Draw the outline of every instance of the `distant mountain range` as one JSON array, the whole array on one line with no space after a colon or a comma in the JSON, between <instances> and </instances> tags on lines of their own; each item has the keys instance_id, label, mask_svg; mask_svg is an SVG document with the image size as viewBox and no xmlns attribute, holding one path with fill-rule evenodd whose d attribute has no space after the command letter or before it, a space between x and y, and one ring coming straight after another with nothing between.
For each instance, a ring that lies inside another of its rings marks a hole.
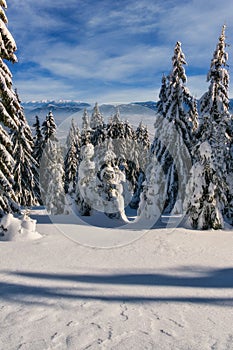
<instances>
[{"instance_id":1,"label":"distant mountain range","mask_svg":"<svg viewBox=\"0 0 233 350\"><path fill-rule=\"evenodd\" d=\"M33 101L22 103L27 118L30 125L34 123L36 114L40 119L42 123L46 116L51 110L55 118L57 125L61 125L61 128L68 129L72 118L75 120L79 127L81 128L83 111L85 107L91 116L93 105L85 102L66 100L60 100L56 101L52 100L44 100L42 101ZM141 121L147 126L152 134L154 129L153 127L155 120L155 113L157 106L157 102L153 101L146 101L144 102L134 102L126 104L115 105L109 104L104 104L100 105L100 110L104 117L106 122L116 113L117 108L119 109L122 120L128 120L133 126L137 127ZM230 108L232 114L233 112L233 98L230 101Z\"/></svg>"},{"instance_id":2,"label":"distant mountain range","mask_svg":"<svg viewBox=\"0 0 233 350\"><path fill-rule=\"evenodd\" d=\"M56 121L57 125L59 125L64 122L68 119L74 118L80 127L84 108L88 110L90 117L94 106L85 102L64 100L56 101L45 100L43 101L33 101L22 103L27 118L30 125L34 123L36 114L40 119L42 123L46 116L51 110L53 114ZM107 104L100 105L100 110L104 117L106 121L113 116L116 112L117 108L119 108L121 116L123 120L128 119L132 124L136 126L142 121L149 126L148 124L154 123L154 119L156 107L156 102L152 101L145 102L137 102L126 104L117 105Z\"/></svg>"}]
</instances>

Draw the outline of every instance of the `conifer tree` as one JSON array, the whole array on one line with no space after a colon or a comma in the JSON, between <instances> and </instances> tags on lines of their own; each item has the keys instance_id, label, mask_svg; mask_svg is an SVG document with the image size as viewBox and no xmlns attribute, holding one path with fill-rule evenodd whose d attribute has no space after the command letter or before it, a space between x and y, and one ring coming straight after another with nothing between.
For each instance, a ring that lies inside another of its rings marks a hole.
<instances>
[{"instance_id":1,"label":"conifer tree","mask_svg":"<svg viewBox=\"0 0 233 350\"><path fill-rule=\"evenodd\" d=\"M89 144L91 142L92 130L90 126L90 122L88 113L86 109L84 109L82 120L81 140L81 146L83 146Z\"/></svg>"},{"instance_id":2,"label":"conifer tree","mask_svg":"<svg viewBox=\"0 0 233 350\"><path fill-rule=\"evenodd\" d=\"M83 113L82 122L82 129L88 130L90 127L90 119L86 108L85 108Z\"/></svg>"},{"instance_id":3,"label":"conifer tree","mask_svg":"<svg viewBox=\"0 0 233 350\"><path fill-rule=\"evenodd\" d=\"M194 99L185 85L187 80L184 67L186 63L184 55L181 48L181 43L177 41L174 51L174 55L172 59L172 70L167 80L163 77L160 95L160 100L158 104L158 110L157 119L155 125L155 136L152 149L161 165L166 178L166 194L165 211L171 213L176 201L183 202L185 190L191 166L192 133L197 125L197 107ZM178 193L180 198L177 198ZM182 211L182 206L179 210Z\"/></svg>"},{"instance_id":4,"label":"conifer tree","mask_svg":"<svg viewBox=\"0 0 233 350\"><path fill-rule=\"evenodd\" d=\"M143 183L143 189L140 196L140 200L139 204L138 213L140 220L149 220L151 225L154 225L160 217L160 216L163 211L166 195L166 185L163 170L156 158L156 153L151 154L150 161L147 168L146 173L145 180Z\"/></svg>"},{"instance_id":5,"label":"conifer tree","mask_svg":"<svg viewBox=\"0 0 233 350\"><path fill-rule=\"evenodd\" d=\"M216 175L222 182L222 189L224 193L223 197L227 196L228 200L227 205L222 202L222 209L224 212L228 211L227 215L233 218L232 196L230 180L231 176L227 176L230 172L228 166L230 163L230 143L232 138L230 125L231 123L231 117L229 111L229 77L227 61L228 57L226 50L225 30L226 26L224 25L211 61L210 69L207 75L207 80L209 83L209 89L203 96L200 101L201 119L200 117L201 123L198 133L198 137L205 135L203 131L204 126L202 121L207 119L208 117L209 123L208 129L212 132L208 132L208 138L206 138L211 146L214 168L215 166Z\"/></svg>"},{"instance_id":6,"label":"conifer tree","mask_svg":"<svg viewBox=\"0 0 233 350\"><path fill-rule=\"evenodd\" d=\"M102 114L100 112L99 107L97 101L94 107L92 115L90 121L90 126L92 129L96 129L98 127L103 127L104 123L104 120Z\"/></svg>"},{"instance_id":7,"label":"conifer tree","mask_svg":"<svg viewBox=\"0 0 233 350\"><path fill-rule=\"evenodd\" d=\"M34 144L31 130L23 113L22 107L18 112L18 116L20 124L19 128L12 133L13 152L13 156L15 163L13 172L14 176L14 184L13 188L18 202L21 206L28 207L38 204L39 193L37 192L39 187L38 182L38 164L33 156L33 148ZM16 95L18 99L18 96L16 91Z\"/></svg>"},{"instance_id":8,"label":"conifer tree","mask_svg":"<svg viewBox=\"0 0 233 350\"><path fill-rule=\"evenodd\" d=\"M53 139L56 132L57 127L54 118L53 113L50 111L46 117L45 121L42 124L42 130L44 138L44 147L45 147L47 142L49 139Z\"/></svg>"},{"instance_id":9,"label":"conifer tree","mask_svg":"<svg viewBox=\"0 0 233 350\"><path fill-rule=\"evenodd\" d=\"M222 214L222 203L227 201L223 190L223 184L217 173L213 160L213 152L210 144L206 137L206 141L200 140L194 149L195 156L196 160L191 170L191 176L186 191L187 195L185 203L185 208L189 223L193 228L202 230L207 229L220 229L224 227L224 222ZM207 125L207 120L203 123Z\"/></svg>"},{"instance_id":10,"label":"conifer tree","mask_svg":"<svg viewBox=\"0 0 233 350\"><path fill-rule=\"evenodd\" d=\"M65 165L65 193L72 192L74 192L76 187L76 180L77 174L80 155L81 141L81 137L79 131L79 129L75 126L74 121L73 119L72 119L70 128L66 143L67 145L67 152L65 158L64 167Z\"/></svg>"},{"instance_id":11,"label":"conifer tree","mask_svg":"<svg viewBox=\"0 0 233 350\"><path fill-rule=\"evenodd\" d=\"M62 152L59 143L55 137L53 137L49 139L48 138L46 147L43 153L42 160L41 164L44 166L40 168L41 174L41 178L42 198L43 202L47 209L50 214L54 215L63 214L66 212L65 207L66 205L64 187L64 173Z\"/></svg>"},{"instance_id":12,"label":"conifer tree","mask_svg":"<svg viewBox=\"0 0 233 350\"><path fill-rule=\"evenodd\" d=\"M96 183L95 162L93 161L94 151L94 146L90 143L89 143L81 147L81 158L82 160L79 166L78 178L77 185L76 196L76 200L77 206L79 211L82 216L90 216L94 207L97 205L96 200L97 196L96 187Z\"/></svg>"},{"instance_id":13,"label":"conifer tree","mask_svg":"<svg viewBox=\"0 0 233 350\"><path fill-rule=\"evenodd\" d=\"M116 164L116 156L114 152L114 148L112 142L111 138L106 141L106 146L105 153L101 161L102 164L100 168L98 168L98 175L100 182L98 187L99 191L99 195L101 199L101 208L105 213L105 214L111 218L117 218L119 219L124 217L124 210L123 183L126 181L124 173L122 172ZM100 161L95 163L100 164Z\"/></svg>"},{"instance_id":14,"label":"conifer tree","mask_svg":"<svg viewBox=\"0 0 233 350\"><path fill-rule=\"evenodd\" d=\"M137 158L138 162L138 169L136 175L136 183L132 199L130 203L130 207L133 208L138 208L139 203L140 201L140 197L143 187L143 183L145 179L145 173L148 163L149 160L150 142L148 127L144 126L142 122L141 121L136 131L135 156Z\"/></svg>"},{"instance_id":15,"label":"conifer tree","mask_svg":"<svg viewBox=\"0 0 233 350\"><path fill-rule=\"evenodd\" d=\"M16 94L12 87L12 75L4 60L14 63L18 61L15 55L16 48L17 50L16 44L12 36L7 27L8 21L4 9L8 8L5 0L1 0L0 3L0 142L0 216L12 210L17 210L16 200L13 188L13 177L12 173L14 166L14 160L12 156L13 147L8 132L12 132L18 130L20 126L20 123L18 117L18 113L21 109L21 107Z\"/></svg>"},{"instance_id":16,"label":"conifer tree","mask_svg":"<svg viewBox=\"0 0 233 350\"><path fill-rule=\"evenodd\" d=\"M40 163L40 160L42 156L43 150L43 136L41 130L40 121L38 116L35 116L36 120L33 126L35 130L34 143L33 151L33 155L38 164Z\"/></svg>"}]
</instances>

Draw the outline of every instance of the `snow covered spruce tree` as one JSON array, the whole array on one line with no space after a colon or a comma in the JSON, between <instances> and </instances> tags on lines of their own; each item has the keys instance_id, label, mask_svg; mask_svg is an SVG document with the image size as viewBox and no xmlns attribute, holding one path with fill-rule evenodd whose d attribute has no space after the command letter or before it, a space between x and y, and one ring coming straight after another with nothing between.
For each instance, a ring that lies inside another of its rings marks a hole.
<instances>
[{"instance_id":1,"label":"snow covered spruce tree","mask_svg":"<svg viewBox=\"0 0 233 350\"><path fill-rule=\"evenodd\" d=\"M99 109L98 103L96 103L94 107L92 115L90 121L90 127L92 128L92 132L91 141L94 146L103 143L106 138L106 127L104 123L104 119Z\"/></svg>"},{"instance_id":2,"label":"snow covered spruce tree","mask_svg":"<svg viewBox=\"0 0 233 350\"><path fill-rule=\"evenodd\" d=\"M92 129L96 129L96 128L101 126L102 127L104 123L104 120L102 114L100 112L99 107L97 101L94 107L93 112L91 116L90 122L90 126Z\"/></svg>"},{"instance_id":3,"label":"snow covered spruce tree","mask_svg":"<svg viewBox=\"0 0 233 350\"><path fill-rule=\"evenodd\" d=\"M85 144L87 145L82 146L81 151L81 162L79 166L78 178L76 190L76 200L77 206L79 211L82 216L90 216L92 212L94 206L98 206L97 199L96 201L97 195L97 191L95 167L95 162L93 161L94 151L94 146L90 143Z\"/></svg>"},{"instance_id":4,"label":"snow covered spruce tree","mask_svg":"<svg viewBox=\"0 0 233 350\"><path fill-rule=\"evenodd\" d=\"M197 107L196 102L185 85L187 81L184 66L186 64L185 57L182 51L180 42L177 42L174 51L174 55L172 59L172 70L170 74L167 78L163 77L160 95L160 100L158 104L158 112L155 124L155 136L152 148L153 153L155 153L164 173L166 180L166 198L164 211L170 213L173 209L177 212L181 213L183 211L182 206L189 174L192 163L191 154L193 134L192 133L197 126Z\"/></svg>"},{"instance_id":5,"label":"snow covered spruce tree","mask_svg":"<svg viewBox=\"0 0 233 350\"><path fill-rule=\"evenodd\" d=\"M135 185L134 192L130 205L131 208L138 208L139 203L140 201L140 197L142 190L143 186L142 185L145 179L145 172L149 161L150 141L148 128L141 122L140 123L136 131L135 156L136 159L137 157L137 169L136 176L137 180Z\"/></svg>"},{"instance_id":6,"label":"snow covered spruce tree","mask_svg":"<svg viewBox=\"0 0 233 350\"><path fill-rule=\"evenodd\" d=\"M133 192L135 188L137 182L138 168L139 170L138 162L137 145L136 138L134 130L128 121L123 122L121 119L120 114L119 108L117 108L116 112L113 117L109 122L107 126L107 138L112 139L113 149L116 156L116 163L119 167L120 170L124 172L127 181L124 184L124 197L125 203L129 204L131 200Z\"/></svg>"},{"instance_id":7,"label":"snow covered spruce tree","mask_svg":"<svg viewBox=\"0 0 233 350\"><path fill-rule=\"evenodd\" d=\"M81 139L81 146L89 144L91 141L92 131L93 131L90 126L90 121L88 113L86 108L85 108L83 113L82 122Z\"/></svg>"},{"instance_id":8,"label":"snow covered spruce tree","mask_svg":"<svg viewBox=\"0 0 233 350\"><path fill-rule=\"evenodd\" d=\"M67 152L65 158L64 164L65 170L65 193L70 193L75 191L76 187L76 180L81 148L81 136L78 128L75 124L73 119L72 119L70 128L66 143L67 147Z\"/></svg>"},{"instance_id":9,"label":"snow covered spruce tree","mask_svg":"<svg viewBox=\"0 0 233 350\"><path fill-rule=\"evenodd\" d=\"M22 107L18 112L18 116L20 125L19 125L18 129L13 131L12 135L13 151L13 156L15 163L13 171L14 177L14 183L13 188L18 202L21 206L26 207L30 207L37 204L40 196L39 192L38 175L38 165L36 161L33 156L33 148L34 144L31 130L23 113ZM17 99L18 96L16 92Z\"/></svg>"},{"instance_id":10,"label":"snow covered spruce tree","mask_svg":"<svg viewBox=\"0 0 233 350\"><path fill-rule=\"evenodd\" d=\"M227 205L223 205L223 210L228 217L233 221L233 209L232 205L233 201L232 178L232 174L229 167L230 163L230 144L232 139L231 126L231 117L229 111L229 75L227 62L228 60L228 55L226 51L226 43L225 32L226 26L224 25L215 50L213 56L207 77L207 81L210 81L209 90L202 96L200 104L202 118L204 118L206 114L210 114L210 121L213 126L212 128L212 133L210 136L210 144L212 149L217 175L221 178L224 185L224 190L228 200Z\"/></svg>"},{"instance_id":11,"label":"snow covered spruce tree","mask_svg":"<svg viewBox=\"0 0 233 350\"><path fill-rule=\"evenodd\" d=\"M146 180L143 183L143 190L141 191L138 211L138 215L141 220L149 220L152 225L156 223L160 216L163 211L165 201L166 197L166 184L163 170L158 161L155 153L152 153L150 159L146 172L145 176Z\"/></svg>"},{"instance_id":12,"label":"snow covered spruce tree","mask_svg":"<svg viewBox=\"0 0 233 350\"><path fill-rule=\"evenodd\" d=\"M53 137L56 132L57 127L54 118L53 113L50 111L46 117L43 123L42 124L42 128L41 128L43 135L44 140L44 144L43 147L45 147L49 139L53 139Z\"/></svg>"},{"instance_id":13,"label":"snow covered spruce tree","mask_svg":"<svg viewBox=\"0 0 233 350\"><path fill-rule=\"evenodd\" d=\"M42 175L41 179L42 197L43 202L47 209L50 214L55 215L62 214L66 213L65 207L66 205L64 187L64 170L63 166L64 162L60 145L59 144L55 137L53 137L49 139L48 138L46 147L43 153L42 160L41 164L44 165L40 169Z\"/></svg>"},{"instance_id":14,"label":"snow covered spruce tree","mask_svg":"<svg viewBox=\"0 0 233 350\"><path fill-rule=\"evenodd\" d=\"M126 181L124 173L117 167L116 157L111 137L105 143L105 151L103 157L100 157L99 151L97 154L98 161L96 161L97 169L97 175L99 179L98 190L99 197L101 198L100 203L100 208L105 214L111 218L124 219L124 201L123 192L124 188L123 185Z\"/></svg>"},{"instance_id":15,"label":"snow covered spruce tree","mask_svg":"<svg viewBox=\"0 0 233 350\"><path fill-rule=\"evenodd\" d=\"M34 124L33 125L35 131L34 140L33 155L38 164L40 163L40 160L42 156L43 150L43 136L41 130L40 121L38 116L35 117L36 120Z\"/></svg>"},{"instance_id":16,"label":"snow covered spruce tree","mask_svg":"<svg viewBox=\"0 0 233 350\"><path fill-rule=\"evenodd\" d=\"M5 0L1 0L0 3L0 216L12 210L17 210L16 199L13 189L14 178L13 178L14 160L12 156L13 149L11 140L8 133L16 131L20 128L20 122L17 114L22 111L16 92L12 89L12 75L4 60L14 63L18 61L15 55L16 48L17 50L16 44L12 36L7 27L8 21L4 9L7 8L7 4Z\"/></svg>"},{"instance_id":17,"label":"snow covered spruce tree","mask_svg":"<svg viewBox=\"0 0 233 350\"><path fill-rule=\"evenodd\" d=\"M43 154L40 163L40 180L41 196L43 203L47 208L48 212L53 215L62 214L66 212L65 206L66 206L64 187L64 161L60 144L56 136L56 126L54 118L52 112L49 112L45 120L42 125L42 130L44 137Z\"/></svg>"},{"instance_id":18,"label":"snow covered spruce tree","mask_svg":"<svg viewBox=\"0 0 233 350\"><path fill-rule=\"evenodd\" d=\"M184 207L185 207L189 224L193 228L202 230L209 229L220 229L224 227L224 222L222 214L222 203L226 201L226 197L224 195L222 180L218 177L213 160L213 152L209 141L202 141L200 140L194 149L196 160L191 170L191 176L187 188L187 195Z\"/></svg>"},{"instance_id":19,"label":"snow covered spruce tree","mask_svg":"<svg viewBox=\"0 0 233 350\"><path fill-rule=\"evenodd\" d=\"M88 130L90 127L90 122L88 113L86 107L83 112L82 123L82 129Z\"/></svg>"},{"instance_id":20,"label":"snow covered spruce tree","mask_svg":"<svg viewBox=\"0 0 233 350\"><path fill-rule=\"evenodd\" d=\"M225 26L223 26L213 57L207 79L210 83L209 90L205 93L201 99L200 104L201 113L200 124L197 134L198 141L195 154L199 154L191 174L192 189L189 188L187 210L190 221L193 227L201 228L219 228L223 227L222 213L232 217L231 191L229 186L228 167L230 156L230 142L231 138L230 131L230 125L231 119L229 111L229 99L228 95L229 85L229 75L227 69L227 62L228 56L225 50L226 46L225 39ZM194 168L201 169L200 164L205 175L202 180L205 182L200 188L200 172L195 174ZM208 151L203 154L203 146L206 151L206 149L203 145L208 145ZM195 195L193 199L192 188ZM199 202L197 204L197 197ZM205 217L209 215L209 218Z\"/></svg>"}]
</instances>

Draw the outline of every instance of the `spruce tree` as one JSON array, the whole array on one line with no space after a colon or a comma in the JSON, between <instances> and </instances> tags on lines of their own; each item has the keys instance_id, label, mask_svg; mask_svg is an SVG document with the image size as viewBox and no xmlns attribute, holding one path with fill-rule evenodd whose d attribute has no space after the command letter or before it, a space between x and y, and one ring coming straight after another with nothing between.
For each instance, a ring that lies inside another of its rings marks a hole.
<instances>
[{"instance_id":1,"label":"spruce tree","mask_svg":"<svg viewBox=\"0 0 233 350\"><path fill-rule=\"evenodd\" d=\"M90 122L88 113L86 109L84 109L82 120L81 140L81 146L83 146L89 144L91 141L92 133L93 131L90 126Z\"/></svg>"},{"instance_id":2,"label":"spruce tree","mask_svg":"<svg viewBox=\"0 0 233 350\"><path fill-rule=\"evenodd\" d=\"M102 114L100 112L99 107L97 101L94 107L92 115L90 121L90 126L92 129L96 129L98 127L102 127L104 124L104 120Z\"/></svg>"},{"instance_id":3,"label":"spruce tree","mask_svg":"<svg viewBox=\"0 0 233 350\"><path fill-rule=\"evenodd\" d=\"M50 214L55 215L62 214L66 213L65 207L66 205L64 187L64 171L63 164L64 162L61 149L59 143L53 133L53 137L47 140L47 143L42 156L40 171L40 176L41 192L43 202L47 209Z\"/></svg>"},{"instance_id":4,"label":"spruce tree","mask_svg":"<svg viewBox=\"0 0 233 350\"><path fill-rule=\"evenodd\" d=\"M74 121L73 119L72 119L70 128L66 143L67 147L67 153L66 153L64 165L65 169L65 193L72 192L74 192L76 187L76 180L77 174L80 155L81 141L81 137L79 131L79 129L75 126Z\"/></svg>"},{"instance_id":5,"label":"spruce tree","mask_svg":"<svg viewBox=\"0 0 233 350\"><path fill-rule=\"evenodd\" d=\"M149 158L150 144L150 140L148 128L144 126L142 122L141 121L136 131L136 141L134 151L135 149L135 157L137 158L138 168L136 174L136 183L132 199L130 203L130 207L133 208L138 208L139 203L140 201L140 197L143 187L143 183L145 179L145 172L148 164Z\"/></svg>"},{"instance_id":6,"label":"spruce tree","mask_svg":"<svg viewBox=\"0 0 233 350\"><path fill-rule=\"evenodd\" d=\"M81 153L81 162L79 166L78 178L76 192L76 201L79 212L82 216L90 216L94 207L97 205L96 200L97 196L96 193L96 181L95 162L93 161L94 151L94 146L90 143L82 146Z\"/></svg>"},{"instance_id":7,"label":"spruce tree","mask_svg":"<svg viewBox=\"0 0 233 350\"><path fill-rule=\"evenodd\" d=\"M223 184L217 173L214 163L213 151L207 137L209 132L208 131L209 120L207 119L203 122L207 127L205 137L206 141L199 140L193 151L195 155L196 160L191 170L191 176L186 191L186 196L185 207L188 221L192 228L203 230L206 229L220 229L224 227L224 222L222 214L222 203L227 201L224 195Z\"/></svg>"},{"instance_id":8,"label":"spruce tree","mask_svg":"<svg viewBox=\"0 0 233 350\"><path fill-rule=\"evenodd\" d=\"M191 152L193 145L193 131L197 125L197 105L186 86L187 78L185 72L184 65L186 64L185 57L182 51L180 42L177 42L174 51L174 55L172 59L172 69L170 74L167 79L163 77L160 95L160 100L158 104L158 110L157 119L155 125L155 138L152 146L152 150L156 155L164 172L166 179L166 191L165 212L171 212L177 200L180 204L179 212L182 211L182 203L184 199L185 189L188 179L189 173L191 166Z\"/></svg>"},{"instance_id":9,"label":"spruce tree","mask_svg":"<svg viewBox=\"0 0 233 350\"><path fill-rule=\"evenodd\" d=\"M33 155L38 164L40 163L40 160L42 156L43 150L43 136L41 130L40 121L38 116L35 116L36 120L33 126L35 130L34 143L33 151Z\"/></svg>"},{"instance_id":10,"label":"spruce tree","mask_svg":"<svg viewBox=\"0 0 233 350\"><path fill-rule=\"evenodd\" d=\"M230 123L231 125L231 117L229 111L229 75L227 62L228 58L226 47L225 30L226 26L224 25L211 61L210 69L207 75L207 80L209 83L209 89L203 96L200 101L201 119L200 117L201 123L198 133L198 137L203 137L203 120L209 119L209 127L210 132L207 139L211 147L214 167L215 167L216 175L222 182L223 197L227 196L228 200L227 205L222 202L222 209L228 216L233 217L232 196L231 185L230 180L232 175L228 176L231 172L228 166L230 163L230 143L232 139Z\"/></svg>"},{"instance_id":11,"label":"spruce tree","mask_svg":"<svg viewBox=\"0 0 233 350\"><path fill-rule=\"evenodd\" d=\"M160 217L160 216L163 211L166 195L166 185L163 170L158 161L155 153L151 154L150 161L147 168L145 176L145 181L141 184L143 185L143 189L140 195L140 199L138 211L138 215L141 220L149 220L151 225L154 225Z\"/></svg>"},{"instance_id":12,"label":"spruce tree","mask_svg":"<svg viewBox=\"0 0 233 350\"><path fill-rule=\"evenodd\" d=\"M46 146L47 142L49 139L53 139L56 132L57 127L54 118L53 113L50 111L46 117L45 121L42 124L42 129L44 140L44 147Z\"/></svg>"},{"instance_id":13,"label":"spruce tree","mask_svg":"<svg viewBox=\"0 0 233 350\"><path fill-rule=\"evenodd\" d=\"M12 75L4 60L14 63L18 61L15 55L16 48L17 50L16 44L12 36L7 27L8 20L4 11L7 7L6 1L2 0L0 3L0 75L0 149L0 216L12 210L17 210L16 200L13 188L13 177L12 173L14 166L14 160L12 156L13 147L9 136L9 132L14 132L20 128L20 123L18 117L18 112L21 111L21 107L17 97L17 95L12 86Z\"/></svg>"},{"instance_id":14,"label":"spruce tree","mask_svg":"<svg viewBox=\"0 0 233 350\"><path fill-rule=\"evenodd\" d=\"M106 146L105 153L101 161L102 164L100 168L98 168L98 176L100 180L98 188L99 195L101 199L101 208L105 213L105 214L111 218L117 218L119 219L124 217L124 198L123 193L124 187L123 185L126 180L123 172L119 168L116 164L116 156L114 152L114 149L111 138L106 141ZM99 164L98 162L95 163Z\"/></svg>"},{"instance_id":15,"label":"spruce tree","mask_svg":"<svg viewBox=\"0 0 233 350\"><path fill-rule=\"evenodd\" d=\"M13 171L14 177L14 184L13 188L18 202L21 206L28 207L38 204L39 193L37 192L39 187L38 182L38 164L33 156L33 148L34 144L31 130L24 115L22 107L18 112L18 115L20 124L19 128L12 133L13 152L13 156L15 163ZM17 92L16 94L18 99Z\"/></svg>"},{"instance_id":16,"label":"spruce tree","mask_svg":"<svg viewBox=\"0 0 233 350\"><path fill-rule=\"evenodd\" d=\"M82 129L88 130L90 127L90 120L86 107L83 112L82 123Z\"/></svg>"}]
</instances>

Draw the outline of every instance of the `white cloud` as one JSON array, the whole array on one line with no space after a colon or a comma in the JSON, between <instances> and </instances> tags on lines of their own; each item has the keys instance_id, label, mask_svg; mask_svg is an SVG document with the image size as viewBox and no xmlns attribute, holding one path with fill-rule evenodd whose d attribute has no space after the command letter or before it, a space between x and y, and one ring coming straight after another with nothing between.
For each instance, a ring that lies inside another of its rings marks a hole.
<instances>
[{"instance_id":1,"label":"white cloud","mask_svg":"<svg viewBox=\"0 0 233 350\"><path fill-rule=\"evenodd\" d=\"M100 93L107 96L109 90L120 98L121 92L112 92L114 87L119 90L125 88L130 100L134 99L134 92L145 89L148 93L152 85L159 89L162 72L168 74L171 68L171 60L175 43L178 39L181 43L188 63L188 70L192 76L187 78L190 91L199 97L206 89L205 76L209 68L211 58L223 23L229 24L227 31L228 40L232 43L233 35L233 3L228 3L225 7L217 0L206 2L202 0L191 0L180 2L173 0L159 0L155 2L148 0L130 0L110 2L106 0L96 0L94 5L87 1L71 0L67 3L62 0L42 1L24 0L23 5L17 0L12 0L9 4L9 9L7 13L9 20L9 29L12 29L19 48L19 62L17 70L17 78L23 88L23 96L42 95L44 99L48 94L61 95L89 94L91 96L96 94L98 83ZM34 73L34 79L38 84L34 84L28 89L28 82L23 80L29 78L30 83ZM44 84L46 71L51 90ZM232 45L228 50L230 59L233 54ZM132 99L129 94L131 90Z\"/></svg>"}]
</instances>

